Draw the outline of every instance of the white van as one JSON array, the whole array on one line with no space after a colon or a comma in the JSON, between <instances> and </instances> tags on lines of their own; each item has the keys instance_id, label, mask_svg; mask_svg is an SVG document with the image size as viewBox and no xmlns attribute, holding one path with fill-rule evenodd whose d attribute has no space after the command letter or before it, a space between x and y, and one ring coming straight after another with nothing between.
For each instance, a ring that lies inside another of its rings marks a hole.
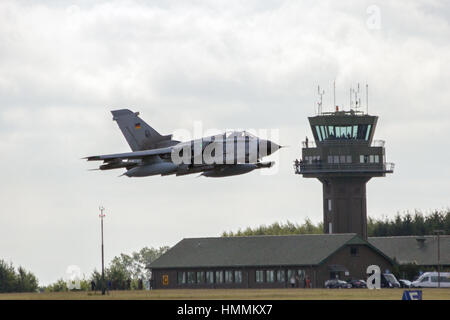
<instances>
[{"instance_id":1,"label":"white van","mask_svg":"<svg viewBox=\"0 0 450 320\"><path fill-rule=\"evenodd\" d=\"M437 288L438 286L438 272L424 272L415 282L414 280L411 284L412 287L421 288ZM443 288L450 288L450 273L448 272L441 272L440 275L440 287Z\"/></svg>"}]
</instances>

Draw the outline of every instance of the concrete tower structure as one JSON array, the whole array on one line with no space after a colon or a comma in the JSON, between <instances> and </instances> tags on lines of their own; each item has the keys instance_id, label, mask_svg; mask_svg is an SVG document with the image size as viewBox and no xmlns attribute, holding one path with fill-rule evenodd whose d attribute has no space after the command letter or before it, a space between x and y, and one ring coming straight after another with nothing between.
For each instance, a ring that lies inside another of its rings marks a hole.
<instances>
[{"instance_id":1,"label":"concrete tower structure","mask_svg":"<svg viewBox=\"0 0 450 320\"><path fill-rule=\"evenodd\" d=\"M355 233L367 240L367 218L366 183L373 177L383 177L388 173L393 173L394 163L386 163L384 141L373 139L378 117L369 115L359 111L339 111L337 106L335 112L323 112L316 116L308 118L315 141L310 141L306 138L302 145L302 160L295 160L295 173L307 178L317 178L323 184L323 221L324 233Z\"/></svg>"}]
</instances>

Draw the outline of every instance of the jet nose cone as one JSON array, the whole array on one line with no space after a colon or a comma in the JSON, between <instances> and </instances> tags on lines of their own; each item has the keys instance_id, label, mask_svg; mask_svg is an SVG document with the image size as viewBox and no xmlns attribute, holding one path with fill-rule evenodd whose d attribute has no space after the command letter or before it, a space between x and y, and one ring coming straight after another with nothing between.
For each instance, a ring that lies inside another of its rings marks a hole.
<instances>
[{"instance_id":1,"label":"jet nose cone","mask_svg":"<svg viewBox=\"0 0 450 320\"><path fill-rule=\"evenodd\" d=\"M272 154L273 153L282 148L282 146L278 145L279 144L273 142L269 140L268 141L268 155Z\"/></svg>"}]
</instances>

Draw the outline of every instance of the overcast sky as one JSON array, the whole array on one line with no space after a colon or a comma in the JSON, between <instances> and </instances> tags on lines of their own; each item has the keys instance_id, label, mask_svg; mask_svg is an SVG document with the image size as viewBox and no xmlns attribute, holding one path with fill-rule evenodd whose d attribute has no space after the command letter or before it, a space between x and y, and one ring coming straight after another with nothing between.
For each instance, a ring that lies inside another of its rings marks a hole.
<instances>
[{"instance_id":1,"label":"overcast sky","mask_svg":"<svg viewBox=\"0 0 450 320\"><path fill-rule=\"evenodd\" d=\"M300 142L311 135L307 117L315 114L318 83L325 89L324 110L332 110L332 83L336 80L337 104L348 110L349 88L357 83L369 84L369 113L380 116L375 138L386 140L387 161L396 163L395 173L385 178L374 178L367 184L368 215L372 217L393 216L398 212L447 208L449 204L450 68L450 5L445 1L200 1L39 1L0 1L0 178L0 258L21 265L35 273L43 285L65 276L67 265L78 265L86 275L101 267L99 205L106 207L105 234L105 257L107 262L120 253L130 253L145 246L172 246L185 237L218 236L224 231L288 220L301 223L308 217L316 223L322 220L322 187L317 180L303 178L293 173L292 161L300 155ZM275 175L262 175L262 170L239 176L220 179L197 178L193 175L181 177L118 178L123 171L86 171L96 165L79 159L85 156L129 151L128 145L109 112L117 108L128 108L141 113L142 118L162 134L169 134L179 129L192 130L195 122L200 120L204 129L248 128L278 130L277 142L291 147L277 151Z\"/></svg>"}]
</instances>

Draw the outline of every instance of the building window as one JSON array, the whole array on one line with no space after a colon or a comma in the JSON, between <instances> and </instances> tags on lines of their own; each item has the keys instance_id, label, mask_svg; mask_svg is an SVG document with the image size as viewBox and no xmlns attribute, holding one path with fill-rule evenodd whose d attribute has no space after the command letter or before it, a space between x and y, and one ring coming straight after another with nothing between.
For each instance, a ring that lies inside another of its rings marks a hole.
<instances>
[{"instance_id":1,"label":"building window","mask_svg":"<svg viewBox=\"0 0 450 320\"><path fill-rule=\"evenodd\" d=\"M285 271L283 270L277 270L277 281L280 282L285 282Z\"/></svg>"},{"instance_id":2,"label":"building window","mask_svg":"<svg viewBox=\"0 0 450 320\"><path fill-rule=\"evenodd\" d=\"M327 139L328 138L325 132L324 127L325 126L320 126L323 140Z\"/></svg>"},{"instance_id":3,"label":"building window","mask_svg":"<svg viewBox=\"0 0 450 320\"><path fill-rule=\"evenodd\" d=\"M374 163L375 162L374 157L374 155L370 155L369 157L370 161L370 163Z\"/></svg>"},{"instance_id":4,"label":"building window","mask_svg":"<svg viewBox=\"0 0 450 320\"><path fill-rule=\"evenodd\" d=\"M358 248L356 247L350 247L350 252L351 256L357 256L358 254Z\"/></svg>"},{"instance_id":5,"label":"building window","mask_svg":"<svg viewBox=\"0 0 450 320\"><path fill-rule=\"evenodd\" d=\"M375 155L375 163L379 163L379 155Z\"/></svg>"},{"instance_id":6,"label":"building window","mask_svg":"<svg viewBox=\"0 0 450 320\"><path fill-rule=\"evenodd\" d=\"M360 163L364 163L364 155L360 155Z\"/></svg>"},{"instance_id":7,"label":"building window","mask_svg":"<svg viewBox=\"0 0 450 320\"><path fill-rule=\"evenodd\" d=\"M368 140L370 135L371 128L371 124L369 124L368 127L366 134L365 140Z\"/></svg>"},{"instance_id":8,"label":"building window","mask_svg":"<svg viewBox=\"0 0 450 320\"><path fill-rule=\"evenodd\" d=\"M197 284L201 284L204 283L204 272L202 271L198 272L197 273Z\"/></svg>"},{"instance_id":9,"label":"building window","mask_svg":"<svg viewBox=\"0 0 450 320\"><path fill-rule=\"evenodd\" d=\"M256 270L256 282L260 283L264 281L263 277L264 275L264 271L260 270Z\"/></svg>"},{"instance_id":10,"label":"building window","mask_svg":"<svg viewBox=\"0 0 450 320\"><path fill-rule=\"evenodd\" d=\"M301 269L297 270L298 273L297 273L300 280L304 280L305 278L306 273L305 270Z\"/></svg>"},{"instance_id":11,"label":"building window","mask_svg":"<svg viewBox=\"0 0 450 320\"><path fill-rule=\"evenodd\" d=\"M207 271L206 274L206 283L211 284L215 283L214 282L214 272L212 271Z\"/></svg>"},{"instance_id":12,"label":"building window","mask_svg":"<svg viewBox=\"0 0 450 320\"><path fill-rule=\"evenodd\" d=\"M216 279L216 283L223 283L223 271L216 271L215 276Z\"/></svg>"},{"instance_id":13,"label":"building window","mask_svg":"<svg viewBox=\"0 0 450 320\"><path fill-rule=\"evenodd\" d=\"M330 221L329 226L329 234L332 234L332 224Z\"/></svg>"},{"instance_id":14,"label":"building window","mask_svg":"<svg viewBox=\"0 0 450 320\"><path fill-rule=\"evenodd\" d=\"M185 284L186 282L186 273L184 272L178 272L177 276L178 282L178 284Z\"/></svg>"},{"instance_id":15,"label":"building window","mask_svg":"<svg viewBox=\"0 0 450 320\"><path fill-rule=\"evenodd\" d=\"M266 281L269 282L274 282L275 278L274 280L274 271L272 270L266 270Z\"/></svg>"},{"instance_id":16,"label":"building window","mask_svg":"<svg viewBox=\"0 0 450 320\"><path fill-rule=\"evenodd\" d=\"M235 271L234 274L234 278L236 283L242 283L242 271L238 270L240 271Z\"/></svg>"},{"instance_id":17,"label":"building window","mask_svg":"<svg viewBox=\"0 0 450 320\"><path fill-rule=\"evenodd\" d=\"M296 271L294 270L288 270L288 281L291 282L292 280L293 277L295 281L295 279Z\"/></svg>"},{"instance_id":18,"label":"building window","mask_svg":"<svg viewBox=\"0 0 450 320\"><path fill-rule=\"evenodd\" d=\"M225 270L225 282L228 283L232 283L233 281L233 271L231 271L227 270L226 272Z\"/></svg>"},{"instance_id":19,"label":"building window","mask_svg":"<svg viewBox=\"0 0 450 320\"><path fill-rule=\"evenodd\" d=\"M333 156L333 162L337 164L338 162L339 164L339 157L340 156L337 155Z\"/></svg>"},{"instance_id":20,"label":"building window","mask_svg":"<svg viewBox=\"0 0 450 320\"><path fill-rule=\"evenodd\" d=\"M322 141L322 138L320 133L319 126L314 126L316 127L316 131L317 135L319 141Z\"/></svg>"},{"instance_id":21,"label":"building window","mask_svg":"<svg viewBox=\"0 0 450 320\"><path fill-rule=\"evenodd\" d=\"M352 156L351 155L347 155L346 158L346 163L352 163Z\"/></svg>"},{"instance_id":22,"label":"building window","mask_svg":"<svg viewBox=\"0 0 450 320\"><path fill-rule=\"evenodd\" d=\"M338 162L342 163L346 163L346 156L344 155L340 155L340 161Z\"/></svg>"},{"instance_id":23,"label":"building window","mask_svg":"<svg viewBox=\"0 0 450 320\"><path fill-rule=\"evenodd\" d=\"M329 155L328 158L328 163L333 163L333 156Z\"/></svg>"},{"instance_id":24,"label":"building window","mask_svg":"<svg viewBox=\"0 0 450 320\"><path fill-rule=\"evenodd\" d=\"M327 200L328 211L331 211L332 209L332 200L330 199Z\"/></svg>"},{"instance_id":25,"label":"building window","mask_svg":"<svg viewBox=\"0 0 450 320\"><path fill-rule=\"evenodd\" d=\"M187 278L188 284L195 284L196 280L195 282L196 279L195 278L195 272L187 272Z\"/></svg>"}]
</instances>

